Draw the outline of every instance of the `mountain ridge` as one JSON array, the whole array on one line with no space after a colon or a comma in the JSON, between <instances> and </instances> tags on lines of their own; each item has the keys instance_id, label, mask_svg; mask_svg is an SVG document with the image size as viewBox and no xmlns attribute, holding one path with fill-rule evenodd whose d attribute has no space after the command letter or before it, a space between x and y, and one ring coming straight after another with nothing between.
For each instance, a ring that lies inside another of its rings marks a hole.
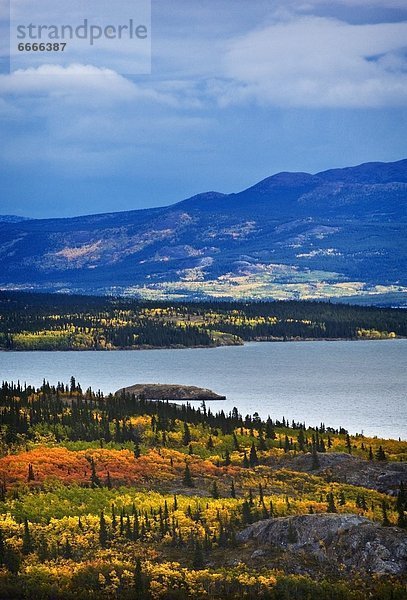
<instances>
[{"instance_id":1,"label":"mountain ridge","mask_svg":"<svg viewBox=\"0 0 407 600\"><path fill-rule=\"evenodd\" d=\"M406 242L407 158L393 163L366 163L353 167L323 171L315 174L282 172L272 175L237 193L204 192L168 206L61 218L0 222L0 259L3 265L0 287L8 289L31 289L88 293L116 293L155 298L339 298L369 299L407 304Z\"/></svg>"}]
</instances>

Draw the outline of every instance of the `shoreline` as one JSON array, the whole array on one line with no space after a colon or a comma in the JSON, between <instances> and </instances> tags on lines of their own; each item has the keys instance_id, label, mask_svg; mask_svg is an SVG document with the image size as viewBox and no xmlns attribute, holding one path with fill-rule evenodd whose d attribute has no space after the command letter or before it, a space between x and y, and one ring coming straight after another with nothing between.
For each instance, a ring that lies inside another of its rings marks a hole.
<instances>
[{"instance_id":1,"label":"shoreline","mask_svg":"<svg viewBox=\"0 0 407 600\"><path fill-rule=\"evenodd\" d=\"M0 352L10 353L31 352L111 352L124 351L126 352L152 350L176 350L213 349L228 347L242 347L252 343L282 343L305 342L366 342L370 341L377 342L389 341L406 340L407 337L401 336L394 337L376 338L303 338L279 339L264 339L242 340L242 343L207 345L185 346L181 345L167 346L153 346L147 345L143 346L131 347L99 348L77 348L55 349L12 349L0 348Z\"/></svg>"}]
</instances>

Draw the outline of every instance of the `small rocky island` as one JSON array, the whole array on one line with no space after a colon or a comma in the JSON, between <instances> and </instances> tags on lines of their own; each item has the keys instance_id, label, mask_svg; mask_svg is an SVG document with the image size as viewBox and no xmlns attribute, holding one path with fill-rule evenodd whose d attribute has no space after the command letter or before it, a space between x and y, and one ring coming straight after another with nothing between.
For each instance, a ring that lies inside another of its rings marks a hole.
<instances>
[{"instance_id":1,"label":"small rocky island","mask_svg":"<svg viewBox=\"0 0 407 600\"><path fill-rule=\"evenodd\" d=\"M134 394L135 396L142 397L147 400L175 401L210 401L225 400L226 396L219 395L209 389L192 386L173 384L161 384L156 383L152 384L137 384L119 389L115 394L118 395L123 393L130 394Z\"/></svg>"}]
</instances>

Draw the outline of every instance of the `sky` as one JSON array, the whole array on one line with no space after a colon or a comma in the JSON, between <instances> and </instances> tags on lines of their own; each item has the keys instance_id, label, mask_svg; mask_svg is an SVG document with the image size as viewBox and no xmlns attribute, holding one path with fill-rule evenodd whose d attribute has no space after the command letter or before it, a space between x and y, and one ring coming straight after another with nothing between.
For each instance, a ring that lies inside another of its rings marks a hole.
<instances>
[{"instance_id":1,"label":"sky","mask_svg":"<svg viewBox=\"0 0 407 600\"><path fill-rule=\"evenodd\" d=\"M237 192L279 171L304 171L313 173L330 168L349 166L371 161L394 161L407 157L407 4L403 0L153 0L151 25L152 73L131 76L88 60L65 65L54 64L9 73L4 60L0 80L0 213L38 218L71 216L167 205L204 191ZM2 57L7 54L6 0L1 0Z\"/></svg>"}]
</instances>

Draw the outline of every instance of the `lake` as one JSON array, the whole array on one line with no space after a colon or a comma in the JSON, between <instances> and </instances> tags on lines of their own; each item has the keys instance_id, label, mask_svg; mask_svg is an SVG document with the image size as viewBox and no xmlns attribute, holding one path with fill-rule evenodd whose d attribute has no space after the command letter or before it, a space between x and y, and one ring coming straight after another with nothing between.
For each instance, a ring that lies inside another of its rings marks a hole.
<instances>
[{"instance_id":1,"label":"lake","mask_svg":"<svg viewBox=\"0 0 407 600\"><path fill-rule=\"evenodd\" d=\"M383 341L324 341L273 343L249 343L244 346L223 347L210 349L153 350L98 352L0 352L0 379L40 385L44 377L52 383L59 381L68 382L72 374L85 390L89 386L107 393L137 383L174 383L207 387L220 394L227 396L227 400L211 403L212 409L230 411L235 405L243 415L257 413L264 417L295 419L310 425L325 424L336 428L343 426L352 433L407 439L406 401L407 379L407 340L387 340Z\"/></svg>"}]
</instances>

